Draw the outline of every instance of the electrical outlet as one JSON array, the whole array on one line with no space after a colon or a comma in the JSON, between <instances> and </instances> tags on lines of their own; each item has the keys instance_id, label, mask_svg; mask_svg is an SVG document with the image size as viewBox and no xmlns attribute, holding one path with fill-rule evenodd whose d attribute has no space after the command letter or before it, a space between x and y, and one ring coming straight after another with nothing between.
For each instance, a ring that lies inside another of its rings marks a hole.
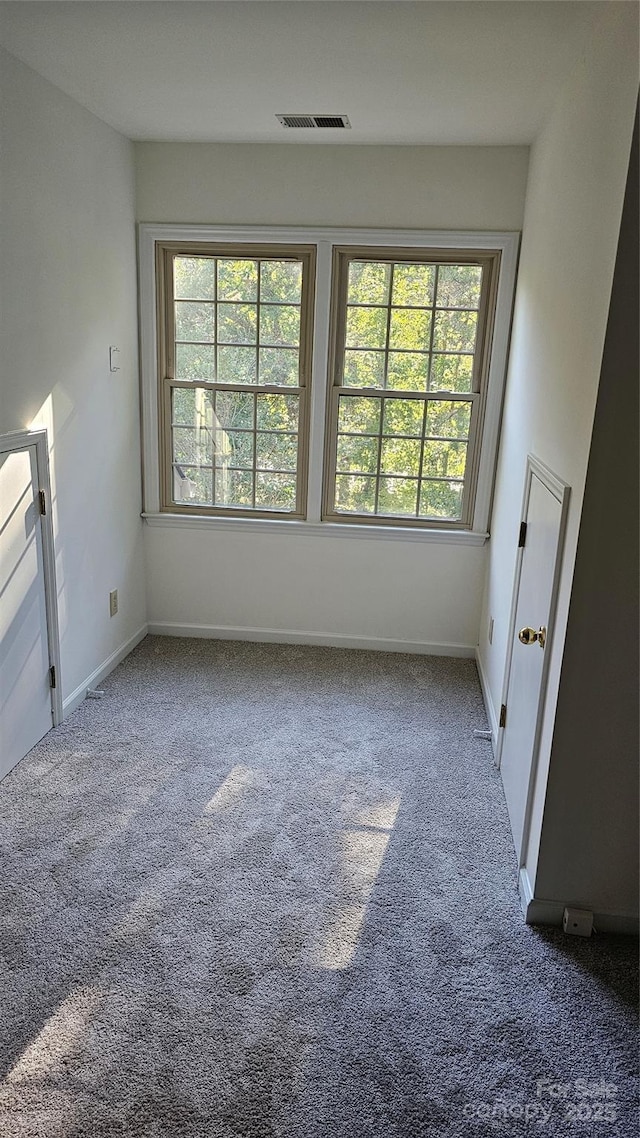
<instances>
[{"instance_id":1,"label":"electrical outlet","mask_svg":"<svg viewBox=\"0 0 640 1138\"><path fill-rule=\"evenodd\" d=\"M114 617L118 611L118 591L119 590L115 589L109 592L109 605L110 617Z\"/></svg>"},{"instance_id":2,"label":"electrical outlet","mask_svg":"<svg viewBox=\"0 0 640 1138\"><path fill-rule=\"evenodd\" d=\"M494 619L495 618L491 617L489 622L488 635L488 641L490 645L493 639Z\"/></svg>"}]
</instances>

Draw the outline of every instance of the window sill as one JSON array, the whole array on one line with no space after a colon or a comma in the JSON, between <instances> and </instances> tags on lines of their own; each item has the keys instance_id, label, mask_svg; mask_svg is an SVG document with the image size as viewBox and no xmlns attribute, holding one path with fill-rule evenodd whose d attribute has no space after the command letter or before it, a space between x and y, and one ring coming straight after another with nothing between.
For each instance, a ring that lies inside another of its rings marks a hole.
<instances>
[{"instance_id":1,"label":"window sill","mask_svg":"<svg viewBox=\"0 0 640 1138\"><path fill-rule=\"evenodd\" d=\"M388 540L400 542L434 543L467 546L483 546L489 538L489 533L463 530L423 529L399 526L376 526L363 524L322 522L318 523L304 521L196 516L191 514L143 513L142 517L149 527L163 529L213 530L229 533L283 533L305 537L326 537L356 540Z\"/></svg>"}]
</instances>

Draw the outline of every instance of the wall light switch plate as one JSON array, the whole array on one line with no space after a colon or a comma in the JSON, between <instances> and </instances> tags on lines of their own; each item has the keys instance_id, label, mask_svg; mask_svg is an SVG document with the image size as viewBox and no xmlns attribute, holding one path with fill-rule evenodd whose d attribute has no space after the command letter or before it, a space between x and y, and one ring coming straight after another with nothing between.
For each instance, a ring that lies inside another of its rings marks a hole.
<instances>
[{"instance_id":1,"label":"wall light switch plate","mask_svg":"<svg viewBox=\"0 0 640 1138\"><path fill-rule=\"evenodd\" d=\"M110 617L114 617L118 611L118 591L119 590L115 589L109 592L109 605Z\"/></svg>"}]
</instances>

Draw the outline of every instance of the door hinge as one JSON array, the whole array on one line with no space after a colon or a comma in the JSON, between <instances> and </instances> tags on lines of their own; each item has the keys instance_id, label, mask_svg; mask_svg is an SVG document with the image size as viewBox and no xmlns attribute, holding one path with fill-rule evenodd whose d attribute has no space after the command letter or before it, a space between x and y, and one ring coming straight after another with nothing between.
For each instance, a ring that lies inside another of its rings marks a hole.
<instances>
[{"instance_id":1,"label":"door hinge","mask_svg":"<svg viewBox=\"0 0 640 1138\"><path fill-rule=\"evenodd\" d=\"M527 522L521 522L520 527L519 533L518 548L523 548L526 542L527 528Z\"/></svg>"},{"instance_id":2,"label":"door hinge","mask_svg":"<svg viewBox=\"0 0 640 1138\"><path fill-rule=\"evenodd\" d=\"M50 684L50 688L55 689L56 687L56 671L55 666L51 666L49 670Z\"/></svg>"},{"instance_id":3,"label":"door hinge","mask_svg":"<svg viewBox=\"0 0 640 1138\"><path fill-rule=\"evenodd\" d=\"M502 728L506 727L507 706L504 704L501 705L499 720L499 727Z\"/></svg>"},{"instance_id":4,"label":"door hinge","mask_svg":"<svg viewBox=\"0 0 640 1138\"><path fill-rule=\"evenodd\" d=\"M41 515L46 515L46 495L45 490L41 489L38 491L39 507L39 511Z\"/></svg>"}]
</instances>

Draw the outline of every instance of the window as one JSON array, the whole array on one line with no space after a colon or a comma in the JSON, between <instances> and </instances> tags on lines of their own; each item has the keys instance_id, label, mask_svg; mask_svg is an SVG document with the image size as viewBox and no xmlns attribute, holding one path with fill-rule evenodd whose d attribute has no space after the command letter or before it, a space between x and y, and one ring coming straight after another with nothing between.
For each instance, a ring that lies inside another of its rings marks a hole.
<instances>
[{"instance_id":1,"label":"window","mask_svg":"<svg viewBox=\"0 0 640 1138\"><path fill-rule=\"evenodd\" d=\"M151 525L198 525L281 528L312 534L379 537L482 543L486 538L494 472L518 247L518 234L433 233L348 230L142 225L140 231L142 397L146 517Z\"/></svg>"},{"instance_id":2,"label":"window","mask_svg":"<svg viewBox=\"0 0 640 1138\"><path fill-rule=\"evenodd\" d=\"M468 525L472 514L477 449L487 366L487 330L495 293L497 257L475 257L455 252L402 251L336 248L334 256L334 321L331 398L328 417L325 516L334 520L348 519L429 525Z\"/></svg>"},{"instance_id":3,"label":"window","mask_svg":"<svg viewBox=\"0 0 640 1138\"><path fill-rule=\"evenodd\" d=\"M163 299L159 344L160 435L164 508L182 511L303 517L305 512L308 415L307 393L310 371L314 248L305 247L280 248L166 244L158 247L159 294Z\"/></svg>"}]
</instances>

